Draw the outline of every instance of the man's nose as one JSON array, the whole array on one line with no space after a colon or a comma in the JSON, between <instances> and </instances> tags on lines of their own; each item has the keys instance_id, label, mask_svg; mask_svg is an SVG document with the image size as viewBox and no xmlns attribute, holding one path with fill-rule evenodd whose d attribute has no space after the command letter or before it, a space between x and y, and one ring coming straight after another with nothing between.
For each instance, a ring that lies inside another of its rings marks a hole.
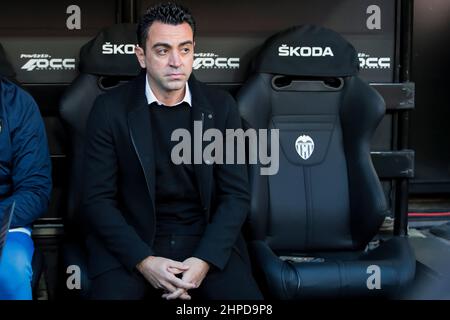
<instances>
[{"instance_id":1,"label":"man's nose","mask_svg":"<svg viewBox=\"0 0 450 320\"><path fill-rule=\"evenodd\" d=\"M174 67L178 67L181 66L182 60L181 62L181 58L179 54L180 53L173 51L175 52L172 52L169 58L169 62L170 66Z\"/></svg>"}]
</instances>

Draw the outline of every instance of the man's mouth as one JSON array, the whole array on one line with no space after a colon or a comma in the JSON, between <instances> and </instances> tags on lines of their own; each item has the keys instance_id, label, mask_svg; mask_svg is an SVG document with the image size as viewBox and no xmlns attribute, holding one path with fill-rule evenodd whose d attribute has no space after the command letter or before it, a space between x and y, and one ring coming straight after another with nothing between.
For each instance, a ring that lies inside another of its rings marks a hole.
<instances>
[{"instance_id":1,"label":"man's mouth","mask_svg":"<svg viewBox=\"0 0 450 320\"><path fill-rule=\"evenodd\" d=\"M168 77L172 79L179 79L183 77L185 75L181 73L172 73L167 75L169 76Z\"/></svg>"}]
</instances>

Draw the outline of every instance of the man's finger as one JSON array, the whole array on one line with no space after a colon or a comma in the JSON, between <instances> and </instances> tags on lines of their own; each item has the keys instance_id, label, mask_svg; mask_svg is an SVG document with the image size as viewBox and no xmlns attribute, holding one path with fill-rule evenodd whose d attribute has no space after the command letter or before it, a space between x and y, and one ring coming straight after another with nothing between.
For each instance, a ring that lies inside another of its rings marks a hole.
<instances>
[{"instance_id":1,"label":"man's finger","mask_svg":"<svg viewBox=\"0 0 450 320\"><path fill-rule=\"evenodd\" d=\"M176 275L177 274L183 273L185 270L180 269L171 267L168 267L168 271Z\"/></svg>"},{"instance_id":2,"label":"man's finger","mask_svg":"<svg viewBox=\"0 0 450 320\"><path fill-rule=\"evenodd\" d=\"M187 283L189 283L193 285L193 289L194 289L198 288L202 280L198 281L193 281L195 280L190 278L192 277L186 273L185 272L181 278L181 280Z\"/></svg>"},{"instance_id":3,"label":"man's finger","mask_svg":"<svg viewBox=\"0 0 450 320\"><path fill-rule=\"evenodd\" d=\"M180 296L180 299L183 300L191 300L191 296L186 292Z\"/></svg>"},{"instance_id":4,"label":"man's finger","mask_svg":"<svg viewBox=\"0 0 450 320\"><path fill-rule=\"evenodd\" d=\"M163 295L168 300L173 300L178 298L182 296L186 291L183 289L179 288L173 292L169 294Z\"/></svg>"},{"instance_id":5,"label":"man's finger","mask_svg":"<svg viewBox=\"0 0 450 320\"><path fill-rule=\"evenodd\" d=\"M191 300L191 297L186 290L182 289L184 291L179 297L179 299L184 300ZM162 296L162 298L166 299L171 293L167 292L165 292Z\"/></svg>"},{"instance_id":6,"label":"man's finger","mask_svg":"<svg viewBox=\"0 0 450 320\"><path fill-rule=\"evenodd\" d=\"M175 268L183 270L185 270L189 269L189 265L186 265L181 262L173 260L169 260L169 268Z\"/></svg>"},{"instance_id":7,"label":"man's finger","mask_svg":"<svg viewBox=\"0 0 450 320\"><path fill-rule=\"evenodd\" d=\"M190 300L191 298L191 296L183 289L179 289L183 291L181 295L179 297L180 299L185 300ZM168 295L169 296L174 294L172 293L165 292L162 296L162 298L167 299Z\"/></svg>"},{"instance_id":8,"label":"man's finger","mask_svg":"<svg viewBox=\"0 0 450 320\"><path fill-rule=\"evenodd\" d=\"M171 283L173 285L178 288L187 289L192 289L196 287L194 284L184 281L181 279L172 274L169 275L168 279ZM171 292L173 292L172 290Z\"/></svg>"},{"instance_id":9,"label":"man's finger","mask_svg":"<svg viewBox=\"0 0 450 320\"><path fill-rule=\"evenodd\" d=\"M164 281L162 282L161 283L161 284L164 290L170 293L171 293L175 292L178 288L173 285L169 282L168 281Z\"/></svg>"}]
</instances>

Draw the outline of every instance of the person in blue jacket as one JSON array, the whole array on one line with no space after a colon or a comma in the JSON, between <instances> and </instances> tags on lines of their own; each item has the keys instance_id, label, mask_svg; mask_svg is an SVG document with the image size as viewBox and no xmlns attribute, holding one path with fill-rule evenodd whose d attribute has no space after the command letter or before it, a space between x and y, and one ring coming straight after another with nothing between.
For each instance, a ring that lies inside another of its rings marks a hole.
<instances>
[{"instance_id":1,"label":"person in blue jacket","mask_svg":"<svg viewBox=\"0 0 450 320\"><path fill-rule=\"evenodd\" d=\"M51 166L46 135L44 125L37 105L31 96L19 87L4 78L0 77L0 217L11 203L15 201L15 208L10 227L0 261L0 300L18 299L23 300L32 299L31 281L32 277L32 260L34 249L31 233L32 223L44 213L48 207L52 185L51 178Z\"/></svg>"}]
</instances>

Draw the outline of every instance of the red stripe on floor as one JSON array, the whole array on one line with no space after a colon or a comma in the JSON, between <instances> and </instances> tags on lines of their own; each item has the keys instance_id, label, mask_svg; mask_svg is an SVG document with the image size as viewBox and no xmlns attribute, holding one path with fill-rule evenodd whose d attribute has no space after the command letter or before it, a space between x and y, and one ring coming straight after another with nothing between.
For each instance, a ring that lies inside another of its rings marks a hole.
<instances>
[{"instance_id":1,"label":"red stripe on floor","mask_svg":"<svg viewBox=\"0 0 450 320\"><path fill-rule=\"evenodd\" d=\"M450 216L450 212L436 212L424 213L410 212L408 215L408 216L413 217L429 217L431 216L435 217L446 216Z\"/></svg>"}]
</instances>

